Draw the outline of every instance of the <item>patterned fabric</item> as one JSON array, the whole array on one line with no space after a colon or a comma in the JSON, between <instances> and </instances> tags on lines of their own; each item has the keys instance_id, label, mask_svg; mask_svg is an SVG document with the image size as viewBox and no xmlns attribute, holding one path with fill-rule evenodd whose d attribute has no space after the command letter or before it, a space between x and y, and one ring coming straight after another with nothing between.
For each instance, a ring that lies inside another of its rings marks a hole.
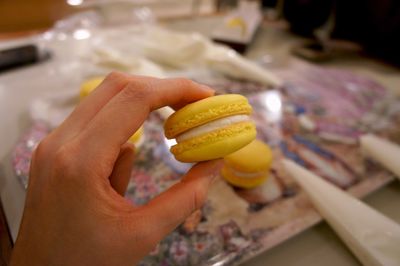
<instances>
[{"instance_id":1,"label":"patterned fabric","mask_svg":"<svg viewBox=\"0 0 400 266\"><path fill-rule=\"evenodd\" d=\"M284 87L268 90L262 86L250 82L230 80L221 77L200 80L216 89L218 93L236 92L247 95L254 108L253 117L258 129L258 137L269 144L273 148L274 159L270 178L266 184L252 190L233 188L224 183L226 192L220 192L222 195L209 195L214 198L168 236L142 261L140 265L210 265L216 263L220 265L236 264L257 254L275 245L315 223L320 219L303 195L300 189L283 170L279 158L287 157L308 168L325 179L359 197L371 192L390 180L390 174L373 163L362 158L358 144L358 136L366 132L372 132L393 139L399 133L400 105L377 83L350 73L333 69L324 69L307 66L301 66L290 72L278 73L288 82ZM144 204L177 182L190 165L176 162L169 151L169 142L164 138L161 117L154 112L144 124L145 138L137 154L126 196L133 204L140 205ZM16 174L25 187L27 183L30 158L35 147L46 134L50 131L49 127L39 121L33 121L33 125L15 147L13 163ZM224 204L236 204L240 207L221 215ZM219 211L221 222L216 224L212 220ZM229 194L229 202L223 201ZM239 212L240 208L244 208L244 212Z\"/></svg>"}]
</instances>

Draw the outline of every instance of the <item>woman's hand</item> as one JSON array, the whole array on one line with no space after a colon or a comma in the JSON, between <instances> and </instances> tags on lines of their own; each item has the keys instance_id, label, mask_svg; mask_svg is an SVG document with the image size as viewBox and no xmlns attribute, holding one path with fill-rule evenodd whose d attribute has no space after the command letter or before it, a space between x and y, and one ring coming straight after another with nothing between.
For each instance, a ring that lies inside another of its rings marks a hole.
<instances>
[{"instance_id":1,"label":"woman's hand","mask_svg":"<svg viewBox=\"0 0 400 266\"><path fill-rule=\"evenodd\" d=\"M134 147L126 143L128 138L141 126L151 111L164 106L180 107L192 102L212 95L214 90L185 79L160 79L131 76L119 73L111 73L99 87L84 100L64 122L39 144L32 159L30 176L23 217L19 233L13 253L11 265L134 265L152 249L160 240L181 223L194 211L201 207L205 200L208 189L220 168L221 161L213 161L197 164L179 182L144 206L135 207L123 197L128 184L134 155Z\"/></svg>"}]
</instances>

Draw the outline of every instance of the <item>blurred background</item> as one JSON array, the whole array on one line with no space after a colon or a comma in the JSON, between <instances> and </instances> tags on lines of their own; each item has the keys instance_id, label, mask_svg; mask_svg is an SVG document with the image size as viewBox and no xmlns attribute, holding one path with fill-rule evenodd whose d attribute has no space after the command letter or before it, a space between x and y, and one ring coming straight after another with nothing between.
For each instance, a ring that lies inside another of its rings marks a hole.
<instances>
[{"instance_id":1,"label":"blurred background","mask_svg":"<svg viewBox=\"0 0 400 266\"><path fill-rule=\"evenodd\" d=\"M351 1L341 0L260 0L266 20L284 20L288 22L290 31L316 42L311 45L311 49L320 52L326 48L330 40L345 40L354 42L361 45L369 54L395 64L400 65L400 54L399 50L400 44L400 2L395 0L355 0ZM160 20L179 17L194 17L198 15L211 15L224 13L237 6L238 1L231 0L97 0L1 0L0 4L0 38L23 35L48 29L57 21L71 15L89 11L93 11L108 19L107 23L121 23L139 14L135 10L145 7L151 10L153 16Z\"/></svg>"}]
</instances>

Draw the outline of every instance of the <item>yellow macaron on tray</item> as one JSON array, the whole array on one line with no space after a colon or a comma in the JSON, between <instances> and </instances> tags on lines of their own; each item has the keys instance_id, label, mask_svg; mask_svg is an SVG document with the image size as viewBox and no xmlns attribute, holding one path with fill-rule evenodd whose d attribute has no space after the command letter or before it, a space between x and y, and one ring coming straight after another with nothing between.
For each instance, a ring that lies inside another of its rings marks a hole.
<instances>
[{"instance_id":1,"label":"yellow macaron on tray","mask_svg":"<svg viewBox=\"0 0 400 266\"><path fill-rule=\"evenodd\" d=\"M97 76L95 77L91 77L86 80L81 84L79 94L79 98L81 101L83 100L92 92L99 86L104 79L105 78L101 76ZM134 144L139 148L141 144L142 144L144 140L143 135L143 126L142 126L130 137L128 141Z\"/></svg>"},{"instance_id":2,"label":"yellow macaron on tray","mask_svg":"<svg viewBox=\"0 0 400 266\"><path fill-rule=\"evenodd\" d=\"M384 120L400 121L400 115L390 111L392 106L385 88L371 80L344 71L317 68L307 65L299 65L293 70L279 73L280 77L289 83L272 90L253 82L217 77L192 77L197 81L216 89L217 95L188 105L177 111L167 118L159 112L153 112L140 131L131 138L134 143L141 139L142 143L136 154L126 197L137 205L142 205L180 180L181 176L196 162L223 157L224 166L217 181L213 184L205 205L165 238L139 265L210 265L216 263L220 265L236 264L278 244L321 220L307 200L302 190L285 171L281 163L284 158L294 161L343 190L348 190L357 197L362 197L389 182L392 176L385 170L361 156L357 138L363 133L372 132L391 138L400 130L399 123L377 123ZM31 127L16 145L13 155L13 165L16 174L23 184L27 182L30 159L35 145L50 132L52 126L34 119ZM86 97L101 81L101 77L83 83L80 98Z\"/></svg>"}]
</instances>

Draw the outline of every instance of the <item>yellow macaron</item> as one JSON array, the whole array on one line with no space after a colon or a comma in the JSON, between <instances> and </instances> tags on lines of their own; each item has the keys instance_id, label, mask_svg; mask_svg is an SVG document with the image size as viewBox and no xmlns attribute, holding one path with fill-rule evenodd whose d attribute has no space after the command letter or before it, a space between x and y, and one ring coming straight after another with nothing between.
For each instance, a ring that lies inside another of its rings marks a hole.
<instances>
[{"instance_id":1,"label":"yellow macaron","mask_svg":"<svg viewBox=\"0 0 400 266\"><path fill-rule=\"evenodd\" d=\"M85 81L81 84L79 97L80 95L80 100L82 100L87 97L90 93L96 89L104 79L104 77L96 77ZM134 144L138 144L142 137L143 133L143 127L141 127L129 138L129 142L133 143Z\"/></svg>"},{"instance_id":2,"label":"yellow macaron","mask_svg":"<svg viewBox=\"0 0 400 266\"><path fill-rule=\"evenodd\" d=\"M129 139L128 141L134 144L140 143L139 142L141 139L143 135L143 126L141 126Z\"/></svg>"},{"instance_id":3,"label":"yellow macaron","mask_svg":"<svg viewBox=\"0 0 400 266\"><path fill-rule=\"evenodd\" d=\"M80 93L79 95L81 100L88 96L94 89L100 85L100 84L104 79L104 77L94 77L82 83L80 89Z\"/></svg>"},{"instance_id":4,"label":"yellow macaron","mask_svg":"<svg viewBox=\"0 0 400 266\"><path fill-rule=\"evenodd\" d=\"M256 187L264 183L269 175L270 168L272 160L272 152L268 145L259 140L255 140L243 148L225 157L224 158L224 166L221 172L222 175L226 181L235 186L248 189Z\"/></svg>"},{"instance_id":5,"label":"yellow macaron","mask_svg":"<svg viewBox=\"0 0 400 266\"><path fill-rule=\"evenodd\" d=\"M253 109L244 96L235 94L226 94L207 98L187 105L170 116L167 120L164 126L165 134L168 139L175 138L177 143L170 149L176 159L182 162L196 162L214 159L223 157L243 147L256 138L256 128L249 116Z\"/></svg>"}]
</instances>

